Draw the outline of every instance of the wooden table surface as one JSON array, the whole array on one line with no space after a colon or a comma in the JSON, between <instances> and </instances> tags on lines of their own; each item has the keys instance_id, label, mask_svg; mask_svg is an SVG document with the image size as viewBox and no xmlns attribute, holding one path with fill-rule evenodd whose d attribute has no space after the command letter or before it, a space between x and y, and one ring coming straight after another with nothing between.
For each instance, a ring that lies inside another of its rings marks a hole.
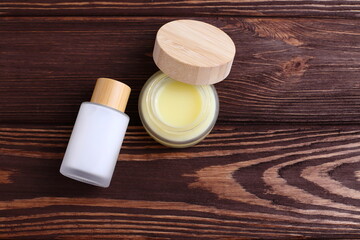
<instances>
[{"instance_id":1,"label":"wooden table surface","mask_svg":"<svg viewBox=\"0 0 360 240\"><path fill-rule=\"evenodd\" d=\"M0 238L41 239L111 239L122 238L131 239L186 238L245 239L360 238L360 1L297 1L293 0L229 1L122 1L2 0L0 4ZM233 38L238 50L231 74L226 80L216 85L221 104L218 122L210 135L196 146L185 149L174 149L163 147L150 138L141 125L137 110L137 102L140 90L147 78L157 71L151 55L157 29L166 22L181 18L202 20L221 28ZM80 103L89 100L97 77L108 77L121 80L133 88L127 110L131 120L110 188L103 189L71 180L60 175L59 169Z\"/></svg>"}]
</instances>

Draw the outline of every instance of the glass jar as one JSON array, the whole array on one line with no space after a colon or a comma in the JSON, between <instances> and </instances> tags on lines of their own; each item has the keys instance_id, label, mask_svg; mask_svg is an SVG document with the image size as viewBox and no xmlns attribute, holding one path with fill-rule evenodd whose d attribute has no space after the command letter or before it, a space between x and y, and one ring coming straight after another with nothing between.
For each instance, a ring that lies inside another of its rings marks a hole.
<instances>
[{"instance_id":1,"label":"glass jar","mask_svg":"<svg viewBox=\"0 0 360 240\"><path fill-rule=\"evenodd\" d=\"M161 71L159 71L150 77L143 87L139 99L139 114L144 127L149 134L158 142L166 146L178 148L187 147L194 145L202 140L209 134L216 122L219 111L219 102L216 90L213 85L192 85L177 81L169 77Z\"/></svg>"}]
</instances>

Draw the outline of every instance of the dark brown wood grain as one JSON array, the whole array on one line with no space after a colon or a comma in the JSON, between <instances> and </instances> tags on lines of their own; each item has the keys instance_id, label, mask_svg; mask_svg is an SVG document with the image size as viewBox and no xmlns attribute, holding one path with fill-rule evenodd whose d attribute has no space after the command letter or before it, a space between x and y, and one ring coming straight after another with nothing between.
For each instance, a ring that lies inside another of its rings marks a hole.
<instances>
[{"instance_id":1,"label":"dark brown wood grain","mask_svg":"<svg viewBox=\"0 0 360 240\"><path fill-rule=\"evenodd\" d=\"M0 239L295 239L360 239L360 126L360 27L359 22L360 2L356 0L342 1L243 0L207 1L82 1L40 0L19 1L1 0L0 5ZM235 42L237 53L231 73L226 80L216 85L220 100L220 112L218 122L210 135L196 146L185 149L171 149L157 143L144 131L138 116L137 101L142 85L157 69L151 57L156 31L163 23L180 18L196 19L215 25L228 33ZM108 77L120 80L131 86L132 92L126 112L131 120L110 188L104 189L77 182L62 176L59 169L80 103L89 100L97 77Z\"/></svg>"},{"instance_id":2,"label":"dark brown wood grain","mask_svg":"<svg viewBox=\"0 0 360 240\"><path fill-rule=\"evenodd\" d=\"M356 126L307 126L301 125L265 126L229 126L217 125L214 130L204 141L192 148L184 149L172 149L161 146L152 140L141 127L130 127L123 146L110 188L102 189L68 179L60 175L59 168L72 126L52 126L46 127L32 126L0 127L0 189L1 193L0 208L0 238L66 238L84 239L89 238L187 238L269 238L300 239L310 237L335 238L339 237L360 238L359 200L360 196L359 179L360 128Z\"/></svg>"},{"instance_id":3,"label":"dark brown wood grain","mask_svg":"<svg viewBox=\"0 0 360 240\"><path fill-rule=\"evenodd\" d=\"M113 0L103 1L75 1L53 0L44 1L36 0L22 1L2 0L0 4L0 15L36 15L40 16L63 15L93 15L100 16L98 15L143 16L216 16L222 15L241 16L270 16L291 17L298 16L333 17L337 18L346 17L359 17L360 4L358 0L348 1L335 1L331 0L317 1L274 0L269 0L253 1L249 0L197 1L192 0L180 1L165 1L161 0L149 1L133 1L129 0L125 1L117 1Z\"/></svg>"},{"instance_id":4,"label":"dark brown wood grain","mask_svg":"<svg viewBox=\"0 0 360 240\"><path fill-rule=\"evenodd\" d=\"M243 122L347 122L358 123L360 119L360 87L359 83L360 65L360 26L357 20L281 19L231 18L195 18L218 26L230 35L236 43L237 52L232 71L226 80L216 85L219 95L221 104L219 120L222 124L237 124ZM151 57L156 31L163 24L175 18L137 17L126 18L74 17L63 18L4 18L0 25L0 68L0 111L1 115L0 123L57 124L73 124L80 102L89 100L97 77L110 77L126 82L133 90L127 110L131 119L131 125L140 125L137 109L137 101L140 90L144 83L157 69Z\"/></svg>"}]
</instances>

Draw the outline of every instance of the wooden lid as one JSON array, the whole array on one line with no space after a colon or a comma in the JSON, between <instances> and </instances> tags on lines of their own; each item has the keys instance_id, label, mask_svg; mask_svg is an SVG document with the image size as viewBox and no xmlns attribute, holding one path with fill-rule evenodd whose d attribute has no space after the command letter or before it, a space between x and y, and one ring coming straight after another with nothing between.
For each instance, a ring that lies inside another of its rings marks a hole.
<instances>
[{"instance_id":1,"label":"wooden lid","mask_svg":"<svg viewBox=\"0 0 360 240\"><path fill-rule=\"evenodd\" d=\"M124 112L126 107L129 96L131 91L130 87L123 83L109 78L98 78L92 95L91 102L101 104L113 108L122 112Z\"/></svg>"},{"instance_id":2,"label":"wooden lid","mask_svg":"<svg viewBox=\"0 0 360 240\"><path fill-rule=\"evenodd\" d=\"M190 20L175 20L164 25L158 30L153 53L153 57L156 64L165 74L176 80L195 85L204 85L213 84L223 80L227 77L230 71L236 51L234 43L230 37L225 32L214 26L200 21Z\"/></svg>"}]
</instances>

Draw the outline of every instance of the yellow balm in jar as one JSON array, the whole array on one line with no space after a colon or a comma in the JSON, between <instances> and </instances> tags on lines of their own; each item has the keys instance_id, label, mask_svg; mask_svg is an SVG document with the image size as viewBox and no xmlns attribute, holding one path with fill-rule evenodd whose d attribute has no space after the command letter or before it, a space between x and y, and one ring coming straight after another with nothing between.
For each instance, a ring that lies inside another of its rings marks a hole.
<instances>
[{"instance_id":1,"label":"yellow balm in jar","mask_svg":"<svg viewBox=\"0 0 360 240\"><path fill-rule=\"evenodd\" d=\"M155 97L155 111L158 115L160 120L166 124L172 127L177 128L182 128L191 125L200 117L202 108L203 110L204 100L201 95L201 89L199 89L195 86L176 81L169 78L160 86L157 94Z\"/></svg>"},{"instance_id":2,"label":"yellow balm in jar","mask_svg":"<svg viewBox=\"0 0 360 240\"><path fill-rule=\"evenodd\" d=\"M139 99L139 110L141 119L146 130L155 140L164 145L172 147L188 147L197 143L207 136L215 124L218 115L219 107L219 103L217 94L215 88L211 85L191 85L174 80L160 71L152 76L144 86Z\"/></svg>"},{"instance_id":3,"label":"yellow balm in jar","mask_svg":"<svg viewBox=\"0 0 360 240\"><path fill-rule=\"evenodd\" d=\"M177 20L166 24L160 28L157 34L153 55L155 63L161 70L151 76L142 89L139 100L139 112L142 123L149 134L157 141L166 146L179 148L192 146L206 137L210 132L216 122L219 110L219 101L215 87L211 84L221 81L229 74L235 53L235 45L229 36L219 29L207 23L191 20Z\"/></svg>"}]
</instances>

